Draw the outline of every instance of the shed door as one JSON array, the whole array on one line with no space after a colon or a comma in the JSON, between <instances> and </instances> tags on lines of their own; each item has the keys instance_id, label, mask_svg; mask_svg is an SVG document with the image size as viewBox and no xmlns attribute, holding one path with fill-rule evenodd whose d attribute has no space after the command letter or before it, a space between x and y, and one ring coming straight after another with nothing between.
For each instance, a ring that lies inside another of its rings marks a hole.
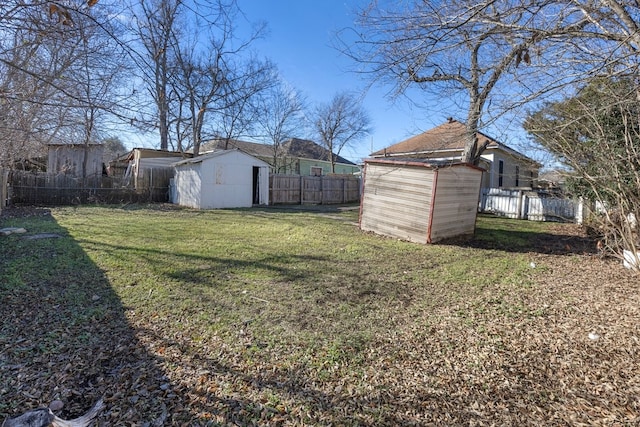
<instances>
[{"instance_id":1,"label":"shed door","mask_svg":"<svg viewBox=\"0 0 640 427\"><path fill-rule=\"evenodd\" d=\"M258 205L261 204L260 197L260 167L254 166L253 167L253 178L252 182L253 184L252 186L253 196L252 200L254 205Z\"/></svg>"}]
</instances>

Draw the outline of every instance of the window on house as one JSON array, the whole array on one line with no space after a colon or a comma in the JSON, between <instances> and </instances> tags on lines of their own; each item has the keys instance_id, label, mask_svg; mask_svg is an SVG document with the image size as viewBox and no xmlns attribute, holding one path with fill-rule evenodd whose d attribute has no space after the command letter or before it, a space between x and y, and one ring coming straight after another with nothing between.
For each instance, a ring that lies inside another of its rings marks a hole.
<instances>
[{"instance_id":1,"label":"window on house","mask_svg":"<svg viewBox=\"0 0 640 427\"><path fill-rule=\"evenodd\" d=\"M519 166L516 166L515 169L515 187L519 187L519 180L520 170Z\"/></svg>"},{"instance_id":2,"label":"window on house","mask_svg":"<svg viewBox=\"0 0 640 427\"><path fill-rule=\"evenodd\" d=\"M498 187L503 187L503 182L504 166L504 162L503 160L499 160L498 173Z\"/></svg>"},{"instance_id":3,"label":"window on house","mask_svg":"<svg viewBox=\"0 0 640 427\"><path fill-rule=\"evenodd\" d=\"M311 167L311 176L322 176L322 172L324 170L320 167Z\"/></svg>"}]
</instances>

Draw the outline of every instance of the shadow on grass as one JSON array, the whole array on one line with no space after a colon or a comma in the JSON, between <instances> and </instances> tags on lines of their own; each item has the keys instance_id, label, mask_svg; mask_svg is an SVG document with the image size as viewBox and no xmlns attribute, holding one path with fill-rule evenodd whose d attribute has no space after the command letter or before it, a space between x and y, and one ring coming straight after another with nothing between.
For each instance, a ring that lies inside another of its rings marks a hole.
<instances>
[{"instance_id":1,"label":"shadow on grass","mask_svg":"<svg viewBox=\"0 0 640 427\"><path fill-rule=\"evenodd\" d=\"M154 354L148 348L162 348L188 356L191 351L184 344L189 340L168 340L162 333L154 337L145 326L145 319L135 326L127 319L127 310L135 317L133 310L123 306L104 273L69 236L68 232L46 214L8 221L3 225L19 225L28 229L29 234L4 237L0 249L0 345L0 420L61 399L65 406L57 415L66 419L74 418L89 409L99 398L104 397L106 408L99 416L98 425L115 426L208 425L202 415L212 410L192 398L196 393L195 381L199 376L171 378L176 372L167 372L161 352ZM243 421L250 421L255 401L220 399L229 408L218 408L227 420L237 419L236 411L245 415ZM229 376L242 376L221 364L210 368ZM187 364L178 372L193 371L201 367ZM48 238L32 238L46 232Z\"/></svg>"},{"instance_id":2,"label":"shadow on grass","mask_svg":"<svg viewBox=\"0 0 640 427\"><path fill-rule=\"evenodd\" d=\"M350 211L359 211L359 203L350 203L348 204L333 204L317 205L313 204L293 205L273 205L256 207L252 208L252 211L276 212L287 213L309 212L314 213L340 213Z\"/></svg>"},{"instance_id":3,"label":"shadow on grass","mask_svg":"<svg viewBox=\"0 0 640 427\"><path fill-rule=\"evenodd\" d=\"M27 229L27 235L4 236L0 249L0 316L3 320L0 329L0 420L45 405L57 399L65 404L58 416L66 419L73 418L87 411L99 398L104 397L106 408L99 417L99 425L142 425L141 421L159 420L171 397L171 386L160 365L161 361L147 352L127 320L123 306L103 273L89 258L78 244L48 214L4 221L6 225L18 225ZM47 233L47 238L38 238L37 233Z\"/></svg>"},{"instance_id":4,"label":"shadow on grass","mask_svg":"<svg viewBox=\"0 0 640 427\"><path fill-rule=\"evenodd\" d=\"M359 203L348 203L346 204L317 204L287 205L283 204L269 205L261 205L248 208L237 208L219 209L222 210L231 210L241 212L247 212L256 213L260 212L269 213L299 213L303 212L312 213L339 213L348 211L359 210ZM194 209L170 203L156 203L144 204L132 203L113 208L129 211L152 211L165 212L190 210L204 214L210 210L204 209Z\"/></svg>"},{"instance_id":5,"label":"shadow on grass","mask_svg":"<svg viewBox=\"0 0 640 427\"><path fill-rule=\"evenodd\" d=\"M0 327L0 420L61 399L65 407L56 414L65 419L74 418L85 412L102 396L107 408L99 415L97 426L225 425L280 425L285 421L319 420L350 421L341 414L333 414L332 403L340 396L325 393L310 384L301 368L282 368L277 370L245 372L237 362L224 362L202 353L189 336L183 336L181 326L165 330L147 319L129 321L138 316L133 307L124 307L104 273L69 235L50 215L43 215L5 220L4 226L22 226L29 234L4 237L0 248L0 317L3 321ZM268 389L278 395L292 397L301 407L309 406L311 414L289 414L288 410L255 398L256 394ZM278 266L284 260L265 257L259 266L286 280L299 280L299 272ZM238 267L241 261L228 259L208 260L225 268ZM197 272L186 271L177 279L198 282ZM151 252L143 256L151 263L160 254ZM38 233L47 233L49 238L27 239ZM237 391L250 388L255 392L244 395ZM218 389L225 382L233 391ZM117 251L123 248L113 247L105 250Z\"/></svg>"},{"instance_id":6,"label":"shadow on grass","mask_svg":"<svg viewBox=\"0 0 640 427\"><path fill-rule=\"evenodd\" d=\"M455 238L437 243L473 248L498 250L517 253L534 253L558 255L593 254L598 253L595 239L586 235L578 224L560 223L534 223L524 220L515 220L484 215L479 217L476 227L475 235L470 238Z\"/></svg>"},{"instance_id":7,"label":"shadow on grass","mask_svg":"<svg viewBox=\"0 0 640 427\"><path fill-rule=\"evenodd\" d=\"M0 245L0 315L3 321L0 331L0 373L0 419L60 398L66 405L60 416L70 418L84 412L101 396L106 396L107 409L99 419L104 426L217 425L415 425L419 423L405 412L417 404L437 410L458 412L461 417L469 417L464 408L452 409L447 393L456 394L451 388L432 395L405 387L396 387L383 383L369 395L352 395L348 390L349 377L340 378L330 372L336 361L329 357L325 360L312 349L308 360L283 360L290 354L289 347L273 349L251 341L251 325L245 328L247 343L231 344L191 335L187 324L200 314L198 306L184 316L182 324L171 319L145 319L149 314L123 306L104 273L86 254L93 242L72 240L66 231L49 218L35 218L21 224L30 230L60 234L58 239L26 240L19 236L11 236ZM314 265L303 272L293 267L298 263L317 263L321 266L332 260L330 256L289 255L283 258L266 253L254 261L228 257L195 257L190 254L177 254L169 250L135 250L142 263L153 264L152 272L158 274L158 280L173 281L195 296L189 299L209 308L215 303L228 311L238 307L208 298L209 293L198 294L197 285L223 284L229 274L233 280L234 269L260 269L277 282L295 281L304 285L300 295L305 297L316 288L332 290L313 297L311 305L320 306L325 298L333 306L342 301L346 303L356 295L358 305L376 309L375 301L392 299L400 301L404 293L402 277L385 277L386 291L361 268L343 280L326 283L320 280L323 272ZM521 229L526 223L482 223L474 240L460 245L519 252L576 253L572 235ZM132 247L98 244L95 252L112 251L116 256L128 256ZM469 394L468 407L484 396L481 392ZM173 260L185 268L173 270L163 268ZM339 363L359 363L350 352ZM406 402L402 393L408 389L414 400ZM167 303L178 304L180 296L166 299ZM326 373L328 380L319 379L319 373ZM402 260L410 267L415 260ZM469 385L459 380L460 388Z\"/></svg>"}]
</instances>

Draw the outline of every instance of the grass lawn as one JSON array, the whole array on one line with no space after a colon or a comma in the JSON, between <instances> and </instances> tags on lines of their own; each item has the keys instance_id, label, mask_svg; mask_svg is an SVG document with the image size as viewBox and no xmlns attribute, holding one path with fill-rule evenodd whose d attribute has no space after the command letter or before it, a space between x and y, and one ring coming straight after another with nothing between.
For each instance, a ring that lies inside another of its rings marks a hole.
<instances>
[{"instance_id":1,"label":"grass lawn","mask_svg":"<svg viewBox=\"0 0 640 427\"><path fill-rule=\"evenodd\" d=\"M4 218L0 226L23 226L29 232L0 238L0 419L60 399L64 404L62 418L78 416L104 395L107 406L97 424L106 426L181 425L530 425L630 425L640 421L640 298L638 279L615 262L598 258L577 226L480 217L475 239L435 245L419 245L361 232L355 225L358 211L314 212L274 209L199 211L161 205L149 206L54 208L50 215Z\"/></svg>"}]
</instances>

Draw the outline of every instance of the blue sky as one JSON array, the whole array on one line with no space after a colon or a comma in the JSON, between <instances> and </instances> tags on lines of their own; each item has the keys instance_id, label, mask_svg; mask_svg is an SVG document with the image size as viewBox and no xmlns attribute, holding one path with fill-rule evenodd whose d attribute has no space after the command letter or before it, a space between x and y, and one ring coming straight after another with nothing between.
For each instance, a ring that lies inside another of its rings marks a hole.
<instances>
[{"instance_id":1,"label":"blue sky","mask_svg":"<svg viewBox=\"0 0 640 427\"><path fill-rule=\"evenodd\" d=\"M309 105L329 102L335 94L344 91L352 91L363 95L363 106L370 115L373 130L370 136L341 151L340 155L357 163L373 152L444 123L449 116L460 120L466 119L466 106L455 105L456 101L464 101L464 97L450 98L443 94L429 94L419 89L412 89L408 96L393 100L388 95L393 88L374 84L363 75L353 72L357 65L334 47L336 33L344 29L354 27L355 9L366 5L371 0L236 0L248 22L266 22L268 30L264 38L256 41L253 47L258 54L273 61L286 81L305 96ZM517 119L522 116L523 111L514 111L511 117L503 117L482 130L488 135L543 163L547 162L548 154L532 147ZM130 143L136 146L154 146L156 140L134 137ZM314 137L302 129L298 137ZM236 22L242 28L243 23Z\"/></svg>"},{"instance_id":2,"label":"blue sky","mask_svg":"<svg viewBox=\"0 0 640 427\"><path fill-rule=\"evenodd\" d=\"M338 30L353 26L354 17L353 8L366 2L331 0L314 1L310 0L238 0L238 4L250 22L265 21L268 26L268 35L256 45L257 51L277 64L283 78L305 95L309 103L329 102L335 93L346 90L361 92L371 83L361 75L352 72L354 63L332 47L334 35ZM357 161L368 156L371 151L380 149L444 122L449 115L454 115L442 110L435 102L431 108L419 108L406 101L390 101L386 96L390 89L375 85L367 91L362 104L372 119L373 133L354 147L344 149L341 155L351 160ZM415 99L417 103L425 99Z\"/></svg>"}]
</instances>

